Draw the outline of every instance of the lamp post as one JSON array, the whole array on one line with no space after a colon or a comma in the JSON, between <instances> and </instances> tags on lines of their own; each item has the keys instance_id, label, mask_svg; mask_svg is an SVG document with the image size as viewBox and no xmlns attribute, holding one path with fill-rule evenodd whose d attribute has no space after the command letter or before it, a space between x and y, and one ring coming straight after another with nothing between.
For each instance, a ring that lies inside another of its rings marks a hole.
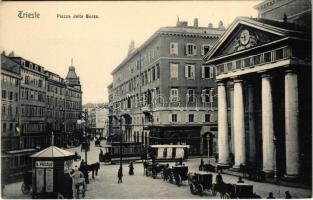
<instances>
[{"instance_id":1,"label":"lamp post","mask_svg":"<svg viewBox=\"0 0 313 200\"><path fill-rule=\"evenodd\" d=\"M277 139L274 135L273 139L274 149L273 154L274 152L273 158L274 156L274 178L276 184L278 180L277 171L276 155L277 143Z\"/></svg>"},{"instance_id":2,"label":"lamp post","mask_svg":"<svg viewBox=\"0 0 313 200\"><path fill-rule=\"evenodd\" d=\"M78 125L85 123L82 128L83 130L83 135L85 139L84 138L85 142L84 140L86 146L85 147L85 161L87 165L87 158L88 160L87 151L88 149L86 148L88 143L87 134L88 126L87 128L88 114L87 109L84 111L82 111L81 118L83 120L77 120L77 124L80 124Z\"/></svg>"}]
</instances>

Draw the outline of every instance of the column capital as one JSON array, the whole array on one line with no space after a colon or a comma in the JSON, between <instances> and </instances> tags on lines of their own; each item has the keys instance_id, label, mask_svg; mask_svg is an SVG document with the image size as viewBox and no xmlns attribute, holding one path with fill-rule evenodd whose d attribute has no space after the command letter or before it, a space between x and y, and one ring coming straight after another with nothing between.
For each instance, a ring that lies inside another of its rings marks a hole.
<instances>
[{"instance_id":1,"label":"column capital","mask_svg":"<svg viewBox=\"0 0 313 200\"><path fill-rule=\"evenodd\" d=\"M261 78L272 78L272 76L271 75L267 73L263 73L262 75L261 73Z\"/></svg>"},{"instance_id":2,"label":"column capital","mask_svg":"<svg viewBox=\"0 0 313 200\"><path fill-rule=\"evenodd\" d=\"M217 85L220 86L225 86L226 85L224 81L217 81Z\"/></svg>"},{"instance_id":3,"label":"column capital","mask_svg":"<svg viewBox=\"0 0 313 200\"><path fill-rule=\"evenodd\" d=\"M292 74L297 74L297 71L294 69L287 69L286 71L285 69L285 74L294 73Z\"/></svg>"},{"instance_id":4,"label":"column capital","mask_svg":"<svg viewBox=\"0 0 313 200\"><path fill-rule=\"evenodd\" d=\"M234 85L236 83L242 83L243 81L244 80L240 79L238 77L234 79L233 81Z\"/></svg>"}]
</instances>

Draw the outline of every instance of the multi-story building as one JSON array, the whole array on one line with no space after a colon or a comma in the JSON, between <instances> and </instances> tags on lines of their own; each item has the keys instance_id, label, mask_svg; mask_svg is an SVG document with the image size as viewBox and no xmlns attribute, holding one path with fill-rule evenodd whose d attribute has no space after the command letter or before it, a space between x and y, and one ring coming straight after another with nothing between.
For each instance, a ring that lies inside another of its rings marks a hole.
<instances>
[{"instance_id":1,"label":"multi-story building","mask_svg":"<svg viewBox=\"0 0 313 200\"><path fill-rule=\"evenodd\" d=\"M95 104L91 103L89 103L83 106L84 110L87 110L88 114L88 128L90 128L90 131L91 135L101 137L107 138L108 128L108 123L109 125L108 118L108 113L109 115L108 107L106 104L102 103Z\"/></svg>"},{"instance_id":2,"label":"multi-story building","mask_svg":"<svg viewBox=\"0 0 313 200\"><path fill-rule=\"evenodd\" d=\"M1 56L2 102L1 118L2 158L3 170L9 168L9 171L3 172L11 177L20 175L31 168L31 161L28 156L36 151L37 147L42 148L51 144L51 132L53 131L55 135L54 140L55 145L63 145L68 144L70 140L78 137L77 130L77 120L81 118L81 114L82 94L79 79L76 74L74 69L71 65L66 81L58 75L49 71L45 71L43 67L21 57L15 57L13 53L7 56L3 53Z\"/></svg>"},{"instance_id":3,"label":"multi-story building","mask_svg":"<svg viewBox=\"0 0 313 200\"><path fill-rule=\"evenodd\" d=\"M65 122L65 98L67 89L66 85L65 80L58 75L50 71L45 70L45 73L47 77L47 94L46 96L47 98L46 115L47 131L54 132L55 137L54 138L54 144L57 145L63 145L63 143L67 143L68 142L66 136L64 132Z\"/></svg>"},{"instance_id":4,"label":"multi-story building","mask_svg":"<svg viewBox=\"0 0 313 200\"><path fill-rule=\"evenodd\" d=\"M11 56L10 59L14 61L21 66L21 78L22 76L20 92L21 96L21 140L21 144L23 148L31 148L38 147L42 148L48 145L50 136L46 131L46 76L44 72L44 67L20 57L15 57Z\"/></svg>"},{"instance_id":5,"label":"multi-story building","mask_svg":"<svg viewBox=\"0 0 313 200\"><path fill-rule=\"evenodd\" d=\"M211 23L208 27L198 27L198 19L194 19L194 26L188 26L187 22L183 21L177 21L176 27L162 27L157 31L142 45L135 50L133 41L128 55L112 72L113 78L113 85L109 85L109 100L112 107L110 115L111 129L112 133L120 133L120 126L122 129L125 141L136 142L142 142L146 147L150 144L190 144L189 154L198 154L198 155L208 151L208 146L210 146L210 153L213 154L215 144L214 136L217 130L216 117L216 106L214 102L215 80L215 72L213 67L206 67L202 65L202 57L209 51L212 46L225 30L221 21L218 28L213 28ZM120 125L120 116L122 120Z\"/></svg>"},{"instance_id":6,"label":"multi-story building","mask_svg":"<svg viewBox=\"0 0 313 200\"><path fill-rule=\"evenodd\" d=\"M235 20L205 58L205 65L216 67L217 71L216 79L218 84L218 143L219 163L227 165L232 164L235 169L242 165L248 165L254 169L264 171L269 175L291 177L303 176L298 180L311 182L312 162L312 91L311 24L307 17L312 18L311 2L307 1L273 0L266 0L255 6L260 12L260 16L265 18L248 18L240 17ZM304 21L293 21L295 16ZM235 157L232 162L231 153ZM310 6L300 6L304 4Z\"/></svg>"},{"instance_id":7,"label":"multi-story building","mask_svg":"<svg viewBox=\"0 0 313 200\"><path fill-rule=\"evenodd\" d=\"M81 119L82 111L82 92L81 87L80 80L75 71L75 68L72 63L69 69L69 70L65 80L66 80L65 102L65 126L64 128L68 138L73 139L78 136L74 134L78 127L77 120Z\"/></svg>"}]
</instances>

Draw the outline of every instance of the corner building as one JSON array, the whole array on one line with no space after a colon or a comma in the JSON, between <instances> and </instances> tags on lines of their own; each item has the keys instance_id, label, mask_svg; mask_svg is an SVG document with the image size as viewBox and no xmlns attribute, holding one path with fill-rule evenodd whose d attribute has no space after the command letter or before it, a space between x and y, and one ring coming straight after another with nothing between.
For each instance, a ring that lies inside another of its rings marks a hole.
<instances>
[{"instance_id":1,"label":"corner building","mask_svg":"<svg viewBox=\"0 0 313 200\"><path fill-rule=\"evenodd\" d=\"M120 65L115 68L112 73L113 77L113 82L108 88L109 92L110 110L109 129L111 134L120 133L122 128L124 140L131 142L140 142L146 147L152 144L190 144L189 153L193 155L208 154L212 155L215 150L215 141L214 137L217 131L216 116L216 108L214 92L216 87L215 82L215 72L213 67L204 67L202 64L202 58L210 49L225 29L221 21L218 28L213 28L211 24L207 27L198 27L198 19L194 19L194 26L188 26L187 22L182 21L178 21L176 27L162 27L157 31L142 45L134 50L134 42L131 43L128 55ZM118 122L119 116L122 116L122 123Z\"/></svg>"},{"instance_id":2,"label":"corner building","mask_svg":"<svg viewBox=\"0 0 313 200\"><path fill-rule=\"evenodd\" d=\"M216 79L218 87L218 149L220 165L232 165L234 169L244 165L252 167L271 175L294 177L302 176L303 180L311 180L311 160L312 132L311 125L312 97L311 32L311 25L303 26L288 18L288 12L279 21L266 18L248 18L238 17L230 26L205 58L207 66L215 66L217 71ZM275 3L279 4L284 1L264 1L260 5L272 6L267 10L276 9Z\"/></svg>"}]
</instances>

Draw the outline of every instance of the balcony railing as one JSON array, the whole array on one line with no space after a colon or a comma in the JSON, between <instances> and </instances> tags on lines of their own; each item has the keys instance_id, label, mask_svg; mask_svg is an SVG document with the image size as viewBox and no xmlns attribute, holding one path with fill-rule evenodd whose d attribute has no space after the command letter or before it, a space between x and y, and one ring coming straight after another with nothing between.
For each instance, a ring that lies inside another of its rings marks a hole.
<instances>
[{"instance_id":1,"label":"balcony railing","mask_svg":"<svg viewBox=\"0 0 313 200\"><path fill-rule=\"evenodd\" d=\"M251 56L246 57L228 62L223 63L216 66L217 71L217 75L225 74L229 72L232 72L246 69L247 68L252 68L256 66L265 64L269 63L273 63L282 60L290 58L292 55L291 50L292 49L286 46L285 47L279 48L271 51L265 52Z\"/></svg>"}]
</instances>

